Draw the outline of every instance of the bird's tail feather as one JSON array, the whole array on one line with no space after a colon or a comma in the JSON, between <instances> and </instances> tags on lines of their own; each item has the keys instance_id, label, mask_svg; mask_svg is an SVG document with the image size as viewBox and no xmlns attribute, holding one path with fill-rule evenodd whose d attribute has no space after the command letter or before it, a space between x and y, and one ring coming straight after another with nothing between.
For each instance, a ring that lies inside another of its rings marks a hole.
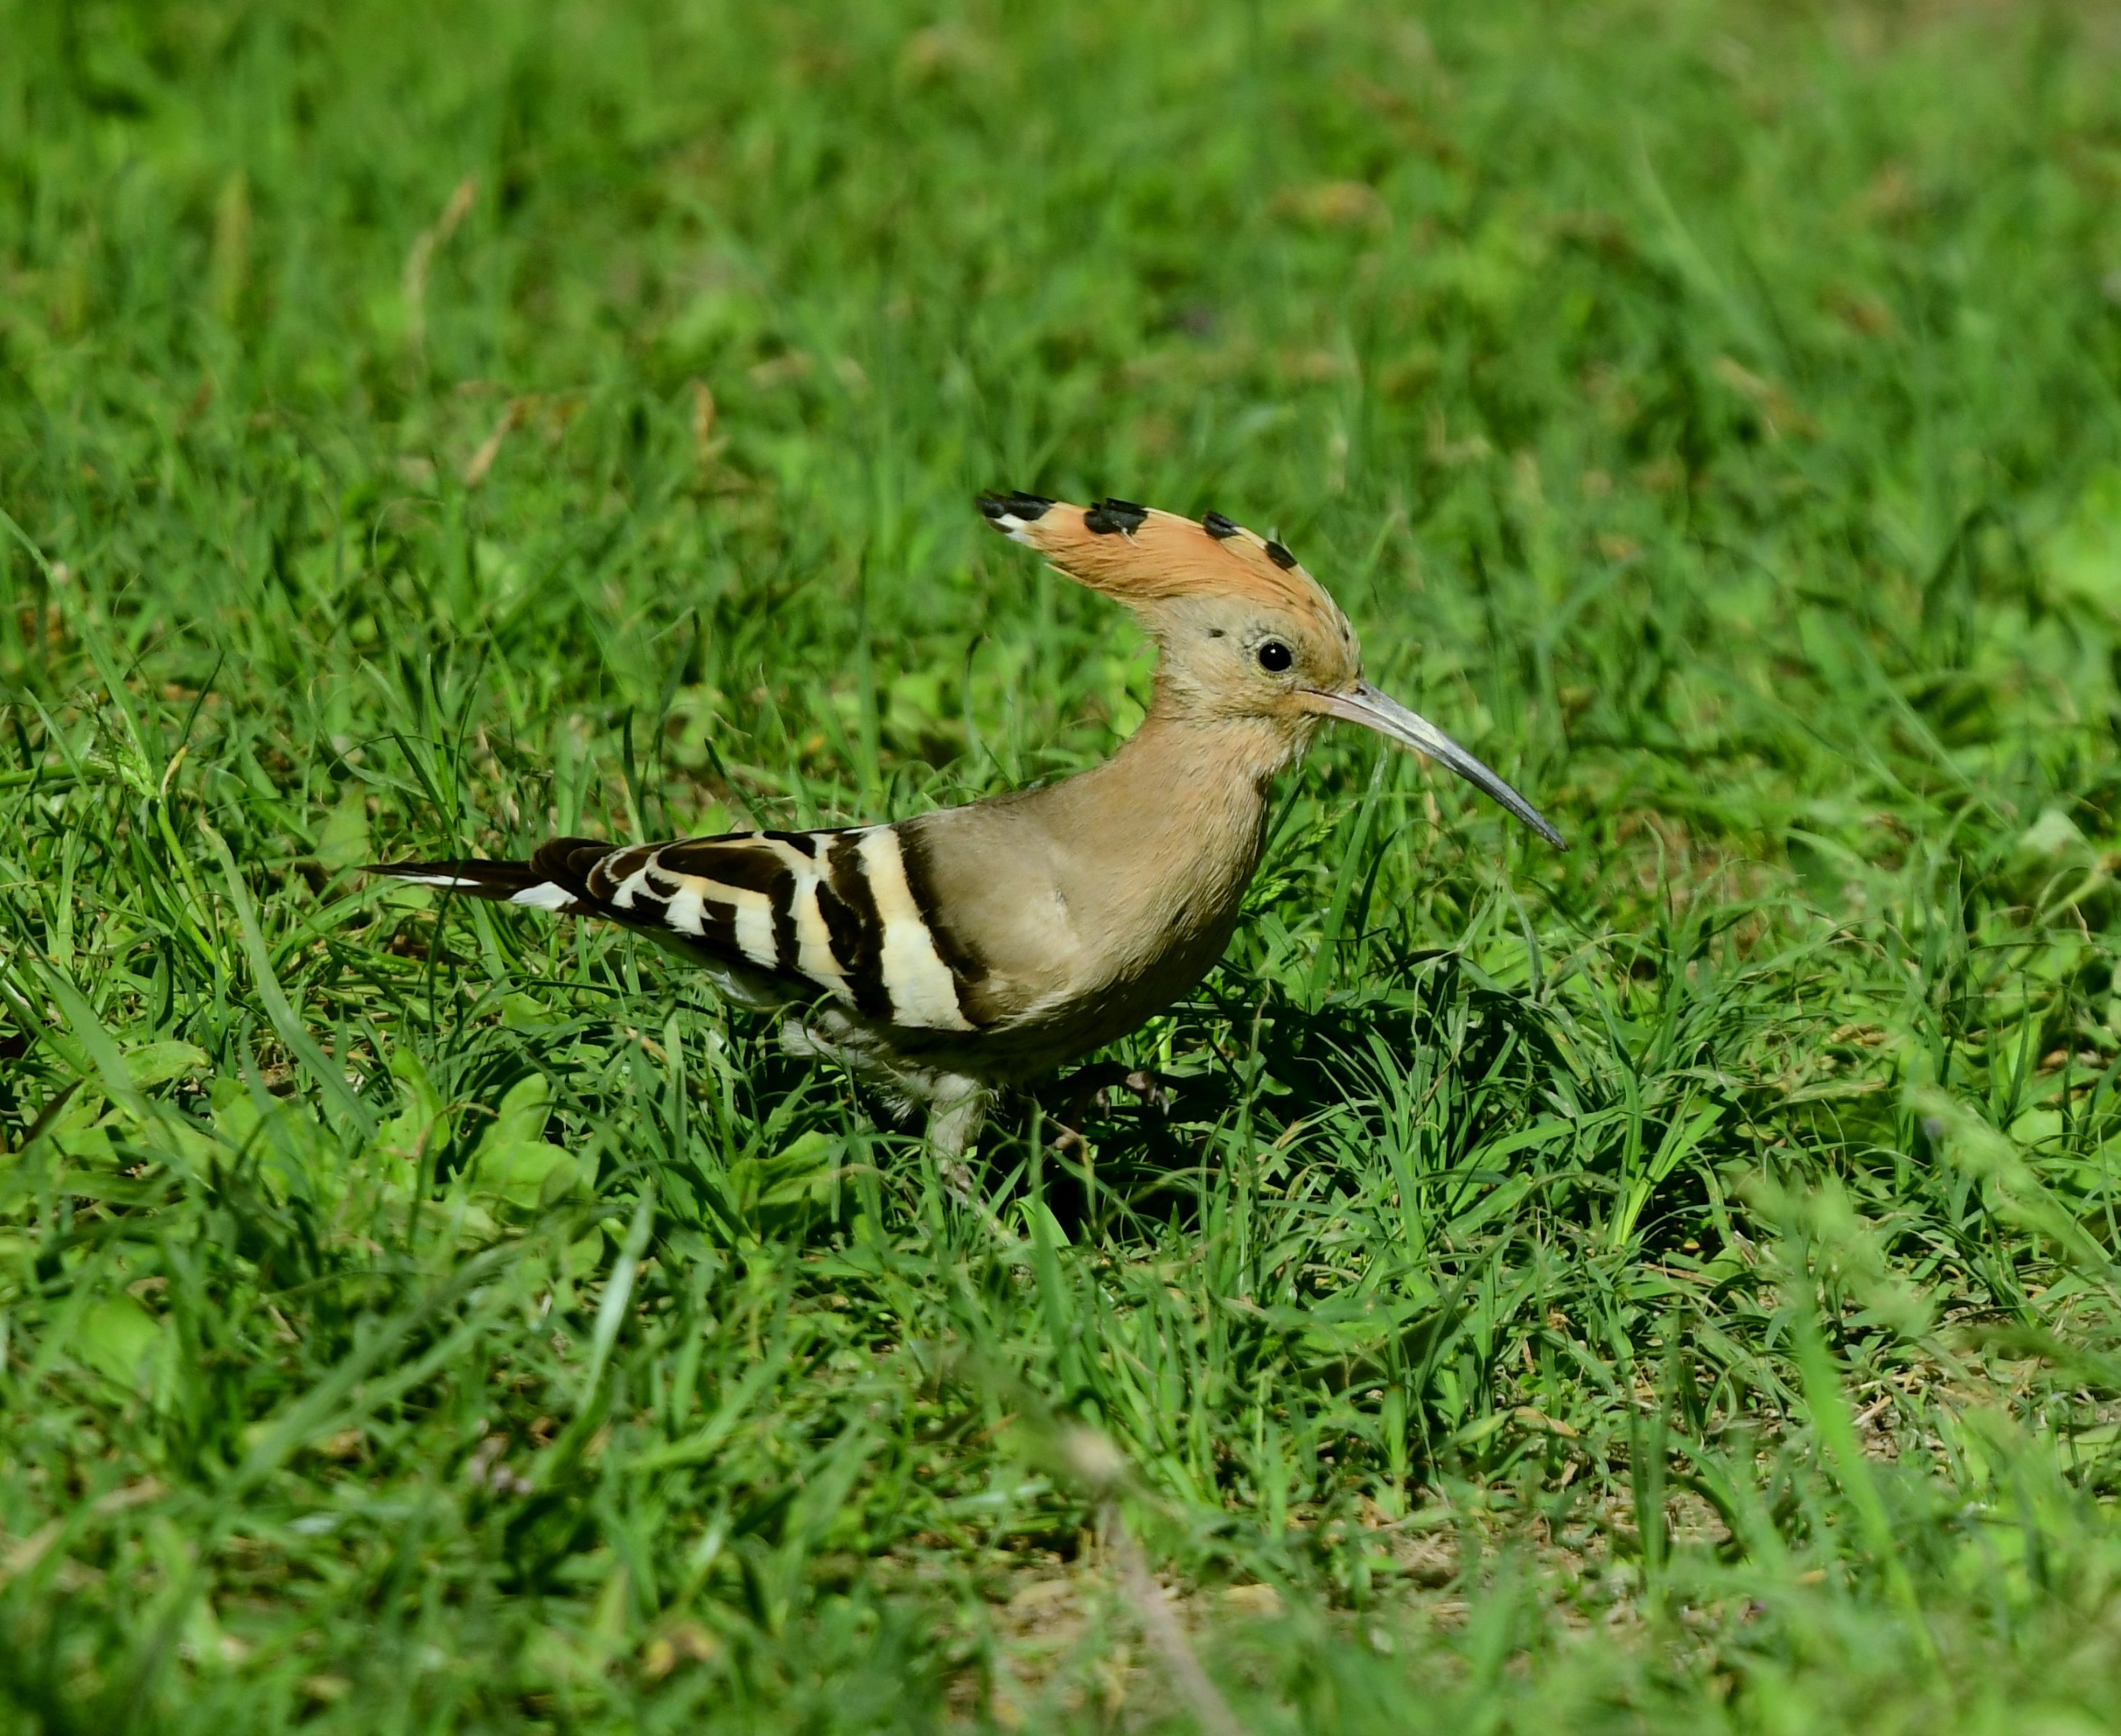
<instances>
[{"instance_id":1,"label":"bird's tail feather","mask_svg":"<svg viewBox=\"0 0 2121 1736\"><path fill-rule=\"evenodd\" d=\"M439 861L416 861L367 865L361 871L445 889L481 898L557 911L571 910L584 901L578 890L562 883L534 863L470 859Z\"/></svg>"}]
</instances>

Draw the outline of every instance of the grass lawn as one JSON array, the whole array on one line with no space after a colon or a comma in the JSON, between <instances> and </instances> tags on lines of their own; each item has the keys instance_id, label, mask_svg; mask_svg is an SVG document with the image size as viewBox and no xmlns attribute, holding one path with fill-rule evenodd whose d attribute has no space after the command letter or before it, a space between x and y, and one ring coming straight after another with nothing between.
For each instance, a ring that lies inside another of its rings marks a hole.
<instances>
[{"instance_id":1,"label":"grass lawn","mask_svg":"<svg viewBox=\"0 0 2121 1736\"><path fill-rule=\"evenodd\" d=\"M447 0L0 1L0 1732L413 1731L2100 1732L2121 1696L2121 12L2105 4L1000 0ZM1245 926L1214 974L1107 1057L1161 1073L1171 1101L1092 1104L1073 1145L1028 1107L989 1131L969 1203L837 1073L799 1062L646 942L359 879L364 860L896 816L1059 775L1105 755L1141 716L1146 647L1119 613L994 538L971 503L989 485L1221 511L1289 543L1354 618L1374 675L1519 785L1573 839L1559 855L1459 784L1345 730L1286 780Z\"/></svg>"}]
</instances>

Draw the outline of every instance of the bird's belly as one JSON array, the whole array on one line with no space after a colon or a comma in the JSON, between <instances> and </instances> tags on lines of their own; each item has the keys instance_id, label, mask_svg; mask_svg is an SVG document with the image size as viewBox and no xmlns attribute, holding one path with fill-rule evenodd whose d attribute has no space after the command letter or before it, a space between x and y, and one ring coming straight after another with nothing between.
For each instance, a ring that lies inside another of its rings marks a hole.
<instances>
[{"instance_id":1,"label":"bird's belly","mask_svg":"<svg viewBox=\"0 0 2121 1736\"><path fill-rule=\"evenodd\" d=\"M1200 924L1180 922L1175 931L1167 930L1168 944L1147 958L1115 957L1102 974L1031 1010L989 1039L996 1052L1009 1056L1014 1063L1005 1069L1014 1077L1026 1078L1065 1064L1126 1034L1194 987L1220 959L1235 926L1235 909Z\"/></svg>"}]
</instances>

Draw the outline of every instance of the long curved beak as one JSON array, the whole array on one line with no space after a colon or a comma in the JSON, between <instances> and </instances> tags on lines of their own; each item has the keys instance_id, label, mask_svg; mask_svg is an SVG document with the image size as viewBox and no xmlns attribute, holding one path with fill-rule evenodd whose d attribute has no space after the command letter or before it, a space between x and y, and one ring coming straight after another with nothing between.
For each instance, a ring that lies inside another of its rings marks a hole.
<instances>
[{"instance_id":1,"label":"long curved beak","mask_svg":"<svg viewBox=\"0 0 2121 1736\"><path fill-rule=\"evenodd\" d=\"M1567 848L1564 839L1545 818L1501 777L1429 722L1366 682L1348 694L1309 689L1303 693L1309 710L1365 726L1395 742L1439 762L1484 791L1557 848Z\"/></svg>"}]
</instances>

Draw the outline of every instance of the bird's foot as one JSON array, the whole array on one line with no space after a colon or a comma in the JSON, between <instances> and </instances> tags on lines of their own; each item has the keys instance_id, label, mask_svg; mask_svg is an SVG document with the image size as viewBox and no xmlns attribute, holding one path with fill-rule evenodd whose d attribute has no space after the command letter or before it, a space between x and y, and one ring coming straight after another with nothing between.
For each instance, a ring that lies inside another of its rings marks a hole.
<instances>
[{"instance_id":1,"label":"bird's foot","mask_svg":"<svg viewBox=\"0 0 2121 1736\"><path fill-rule=\"evenodd\" d=\"M982 1205L976 1192L972 1172L969 1165L955 1157L939 1155L937 1164L937 1174L946 1193L962 1207L977 1208Z\"/></svg>"},{"instance_id":2,"label":"bird's foot","mask_svg":"<svg viewBox=\"0 0 2121 1736\"><path fill-rule=\"evenodd\" d=\"M1115 1062L1094 1063L1079 1069L1061 1083L1062 1100L1049 1118L1063 1127L1065 1135L1080 1140L1074 1127L1092 1108L1103 1113L1111 1108L1114 1089L1123 1089L1135 1095L1144 1106L1168 1113L1173 1094L1154 1071Z\"/></svg>"},{"instance_id":3,"label":"bird's foot","mask_svg":"<svg viewBox=\"0 0 2121 1736\"><path fill-rule=\"evenodd\" d=\"M1128 1072L1121 1084L1145 1105L1167 1114L1173 1101L1173 1093L1154 1072L1144 1069L1135 1069Z\"/></svg>"}]
</instances>

